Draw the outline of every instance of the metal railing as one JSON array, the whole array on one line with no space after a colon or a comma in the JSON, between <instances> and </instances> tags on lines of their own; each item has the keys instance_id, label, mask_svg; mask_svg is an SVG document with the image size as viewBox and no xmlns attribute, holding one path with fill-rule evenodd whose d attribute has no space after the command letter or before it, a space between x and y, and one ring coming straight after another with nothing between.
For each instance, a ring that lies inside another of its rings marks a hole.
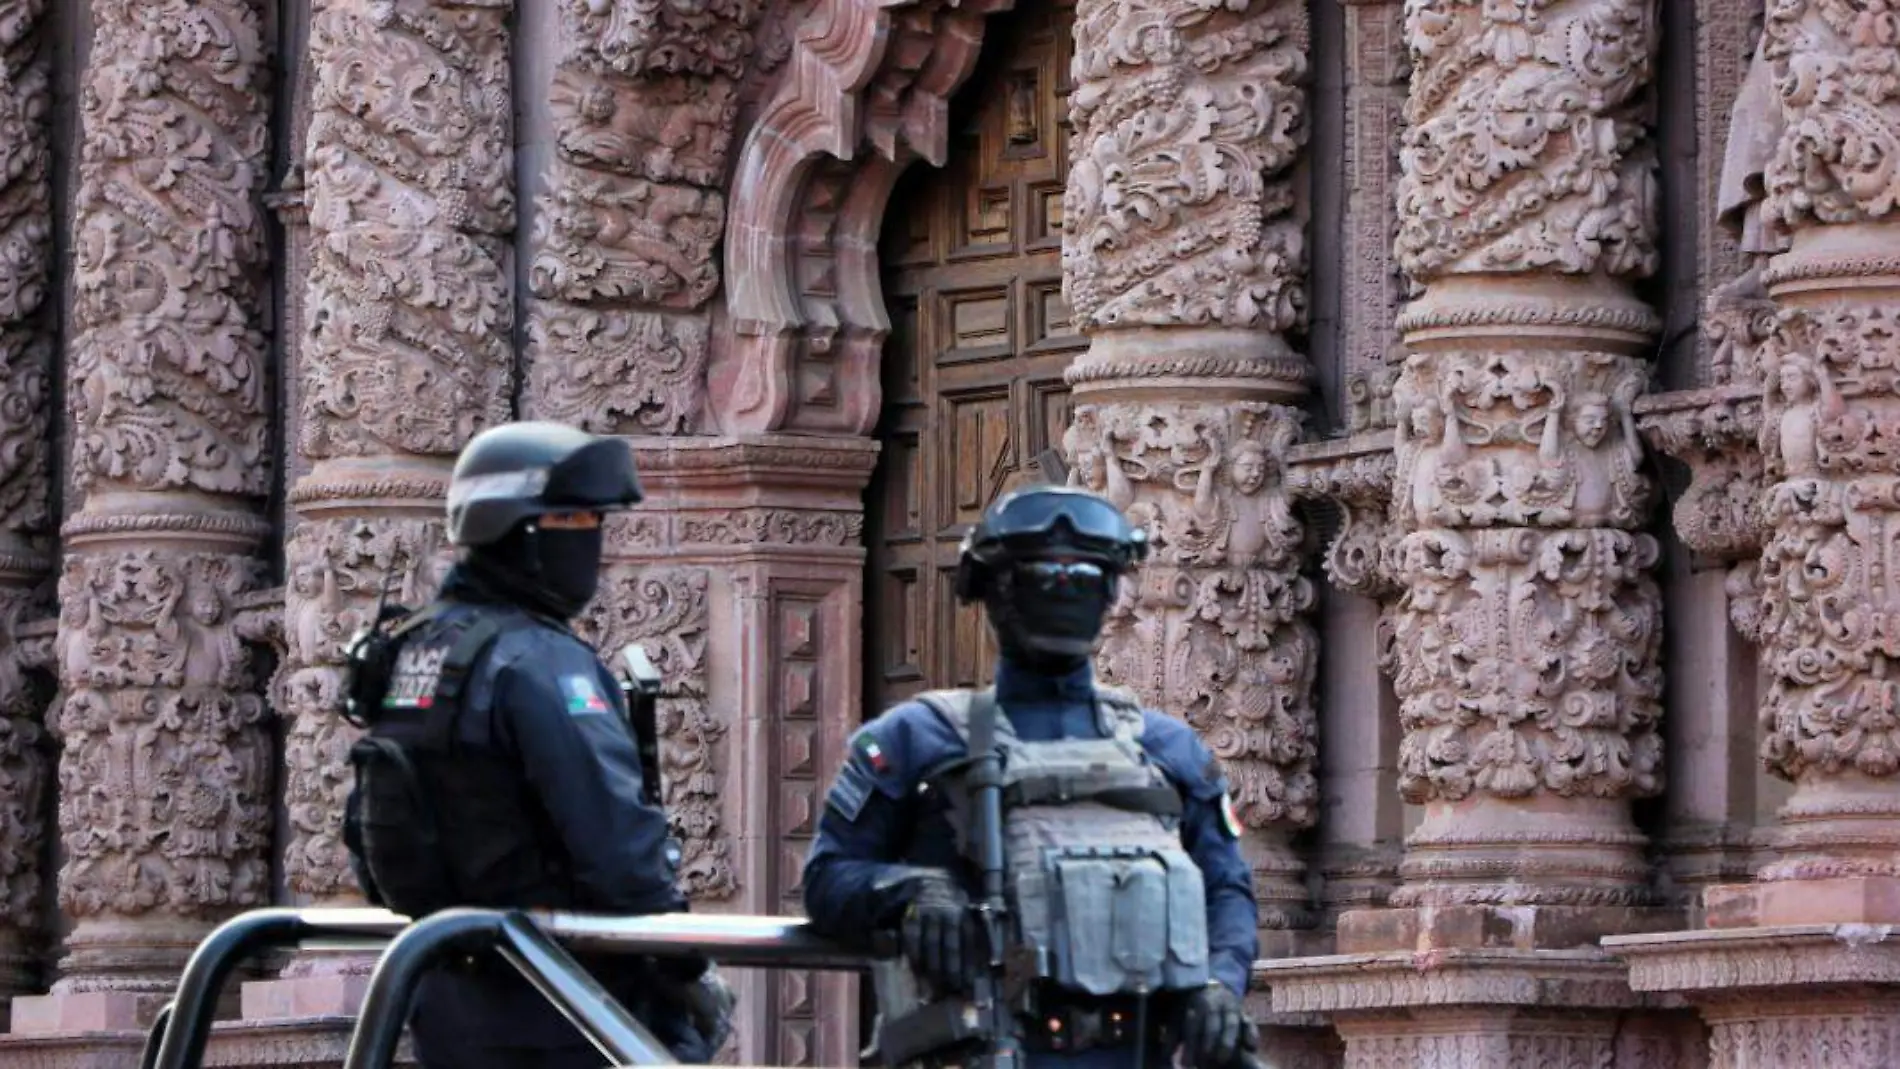
<instances>
[{"instance_id":1,"label":"metal railing","mask_svg":"<svg viewBox=\"0 0 1900 1069\"><path fill-rule=\"evenodd\" d=\"M569 913L455 909L433 914L418 923L382 910L309 910L271 909L244 914L220 926L193 952L174 999L152 1024L140 1069L199 1069L221 989L241 961L261 951L291 946L385 947L376 965L345 1057L343 1069L384 1069L391 1064L421 978L449 954L494 951L524 976L586 1039L617 1065L673 1065L672 1055L574 959L571 953L676 956L703 954L726 966L855 971L868 967L875 957L824 940L798 918L677 914L619 917Z\"/></svg>"}]
</instances>

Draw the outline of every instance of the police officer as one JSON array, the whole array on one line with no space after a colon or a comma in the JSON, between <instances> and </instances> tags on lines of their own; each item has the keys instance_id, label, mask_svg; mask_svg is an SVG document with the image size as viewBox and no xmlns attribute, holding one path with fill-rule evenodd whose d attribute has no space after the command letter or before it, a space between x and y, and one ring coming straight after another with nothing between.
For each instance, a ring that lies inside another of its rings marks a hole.
<instances>
[{"instance_id":1,"label":"police officer","mask_svg":"<svg viewBox=\"0 0 1900 1069\"><path fill-rule=\"evenodd\" d=\"M681 911L688 907L675 883L678 852L662 809L644 792L640 765L617 683L595 652L567 627L597 593L605 516L643 498L627 445L552 422L501 425L474 437L457 461L448 490L448 535L459 557L432 604L354 642L348 690L352 718L371 729L351 753L358 777L347 806L345 834L357 877L371 901L415 917L451 906L558 909L627 914ZM490 954L435 971L422 982L411 1024L419 1059L426 1068L601 1067L604 1059L507 964ZM685 1062L707 1062L723 1022L706 960L604 958L583 964Z\"/></svg>"},{"instance_id":2,"label":"police officer","mask_svg":"<svg viewBox=\"0 0 1900 1069\"><path fill-rule=\"evenodd\" d=\"M889 710L854 733L847 761L830 789L804 873L804 902L815 927L837 939L862 944L876 931L897 930L905 961L926 989L924 1004L966 989L982 950L968 906L980 886L957 776L968 763L972 702L987 699L1000 714L1013 912L1046 958L1030 1009L1019 1014L1029 1065L1104 1068L1169 1065L1177 1049L1192 1069L1225 1069L1255 1047L1257 1035L1241 1006L1258 945L1251 873L1237 847L1238 829L1217 761L1181 720L1140 708L1130 694L1095 684L1089 663L1119 579L1147 554L1145 539L1108 500L1074 487L1038 486L1006 495L992 506L962 542L956 583L960 601L981 601L1000 650L992 692L929 692ZM879 1042L903 1030L889 1027L893 1007L880 1004ZM1122 970L1139 960L1162 963L1131 979ZM1051 862L1049 844L1077 848ZM1175 865L1117 858L1144 853Z\"/></svg>"}]
</instances>

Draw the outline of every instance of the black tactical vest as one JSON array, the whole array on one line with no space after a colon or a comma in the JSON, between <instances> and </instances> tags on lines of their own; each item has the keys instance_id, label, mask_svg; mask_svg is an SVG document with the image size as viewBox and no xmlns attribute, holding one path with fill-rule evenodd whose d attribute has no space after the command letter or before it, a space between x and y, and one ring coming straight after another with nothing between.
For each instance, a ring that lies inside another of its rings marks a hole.
<instances>
[{"instance_id":1,"label":"black tactical vest","mask_svg":"<svg viewBox=\"0 0 1900 1069\"><path fill-rule=\"evenodd\" d=\"M571 866L551 822L531 793L515 756L458 740L456 727L465 710L465 684L471 671L504 629L524 623L507 610L459 604L436 605L405 620L391 633L396 645L379 701L366 711L370 729L350 750L355 782L345 828L346 842L370 899L415 919L450 906L575 909Z\"/></svg>"}]
</instances>

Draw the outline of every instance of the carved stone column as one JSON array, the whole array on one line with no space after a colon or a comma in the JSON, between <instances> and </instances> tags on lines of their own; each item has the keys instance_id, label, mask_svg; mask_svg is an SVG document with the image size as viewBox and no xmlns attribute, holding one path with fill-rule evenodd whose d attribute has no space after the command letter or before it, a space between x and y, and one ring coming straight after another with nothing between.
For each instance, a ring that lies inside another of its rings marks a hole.
<instances>
[{"instance_id":1,"label":"carved stone column","mask_svg":"<svg viewBox=\"0 0 1900 1069\"><path fill-rule=\"evenodd\" d=\"M1576 0L1509 6L1446 0L1412 6L1406 27L1416 60L1401 160L1399 260L1424 293L1399 319L1409 354L1395 391L1397 468L1393 515L1404 536L1396 550L1396 686L1402 705L1401 794L1427 811L1409 843L1397 905L1625 906L1641 901L1647 877L1627 802L1660 789L1660 596L1646 572L1656 559L1655 541L1641 532L1650 498L1631 406L1646 379L1641 354L1658 328L1655 316L1632 295L1630 282L1653 269L1654 174L1641 124L1656 30L1646 0Z\"/></svg>"},{"instance_id":2,"label":"carved stone column","mask_svg":"<svg viewBox=\"0 0 1900 1069\"><path fill-rule=\"evenodd\" d=\"M53 995L15 1001L15 1032L74 1032L142 1027L200 935L224 916L270 899L271 739L250 656L235 630L237 599L257 584L256 549L270 528L258 511L270 481L268 388L262 318L267 253L259 203L268 133L268 51L255 3L109 0L93 4L91 57L82 81L69 397L72 485L84 504L66 521L57 655L61 692L53 727L61 739L59 906L74 922Z\"/></svg>"},{"instance_id":3,"label":"carved stone column","mask_svg":"<svg viewBox=\"0 0 1900 1069\"><path fill-rule=\"evenodd\" d=\"M1312 689L1317 650L1308 616L1315 590L1300 569L1301 529L1282 484L1283 455L1297 438L1309 368L1283 337L1301 322L1304 256L1290 169L1304 140L1306 24L1303 5L1265 0L1204 19L1172 16L1158 6L1083 0L1075 23L1074 161L1064 202L1065 290L1076 326L1091 337L1091 349L1068 370L1076 410L1064 442L1073 481L1105 494L1148 530L1156 551L1111 615L1099 664L1103 676L1194 725L1223 763L1247 837L1265 928L1284 931L1312 924L1302 866L1287 846L1290 834L1314 822L1317 793ZM1285 941L1265 944L1269 955L1290 952Z\"/></svg>"},{"instance_id":4,"label":"carved stone column","mask_svg":"<svg viewBox=\"0 0 1900 1069\"><path fill-rule=\"evenodd\" d=\"M309 28L310 115L302 169L309 253L297 356L300 461L311 465L288 494L296 519L286 546L285 632L288 654L279 701L287 713L284 796L290 823L283 870L294 902L353 906L361 903L341 841L341 815L351 779L346 755L358 733L341 719L340 671L343 642L372 618L380 594L412 607L431 597L450 558L442 531L447 475L460 448L479 431L511 416L513 303L509 243L515 222L508 2L318 0ZM300 955L277 981L245 988L245 1016L253 1020L354 1012L369 961Z\"/></svg>"},{"instance_id":5,"label":"carved stone column","mask_svg":"<svg viewBox=\"0 0 1900 1069\"><path fill-rule=\"evenodd\" d=\"M1393 393L1395 464L1389 510L1392 534L1342 538L1334 559L1394 591L1392 664L1400 711L1399 788L1424 817L1408 838L1392 909L1348 911L1340 919L1337 957L1266 965L1276 1010L1330 1013L1346 1040L1348 1065L1424 1064L1453 1056L1474 1067L1614 1059L1621 1012L1640 1006L1615 980L1616 965L1590 946L1603 933L1662 921L1635 908L1648 902L1648 874L1629 802L1661 787L1661 596L1647 572L1657 559L1633 406L1647 376L1642 357L1660 325L1631 284L1654 270L1655 174L1643 126L1657 32L1649 0L1538 0L1515 4L1422 0L1406 5L1405 30L1414 61L1400 152L1398 260L1418 294L1397 320L1407 353Z\"/></svg>"},{"instance_id":6,"label":"carved stone column","mask_svg":"<svg viewBox=\"0 0 1900 1069\"><path fill-rule=\"evenodd\" d=\"M49 694L28 671L21 626L52 611L45 596L52 567L48 448L52 349L47 328L49 277L53 251L49 129L51 98L46 57L44 3L26 3L0 24L0 250L0 370L0 845L10 862L0 870L0 1001L31 989L37 983L32 941L39 931L40 858L44 837L44 786L47 773L42 720Z\"/></svg>"},{"instance_id":7,"label":"carved stone column","mask_svg":"<svg viewBox=\"0 0 1900 1069\"><path fill-rule=\"evenodd\" d=\"M1686 994L1710 1021L1713 1063L1722 1069L1891 1065L1900 1049L1900 983L1892 927L1900 918L1900 742L1896 736L1895 609L1900 597L1890 560L1894 529L1900 524L1900 461L1889 444L1900 409L1894 370L1900 363L1900 89L1900 12L1884 0L1779 0L1769 6L1751 84L1775 102L1767 128L1732 132L1731 155L1771 145L1760 162L1762 200L1748 211L1746 231L1779 251L1759 274L1774 308L1752 362L1761 389L1762 543L1752 623L1768 685L1760 709L1761 758L1770 772L1795 786L1779 815L1777 859L1757 871L1755 884L1712 887L1706 893L1708 931L1605 942L1629 960L1637 988Z\"/></svg>"}]
</instances>

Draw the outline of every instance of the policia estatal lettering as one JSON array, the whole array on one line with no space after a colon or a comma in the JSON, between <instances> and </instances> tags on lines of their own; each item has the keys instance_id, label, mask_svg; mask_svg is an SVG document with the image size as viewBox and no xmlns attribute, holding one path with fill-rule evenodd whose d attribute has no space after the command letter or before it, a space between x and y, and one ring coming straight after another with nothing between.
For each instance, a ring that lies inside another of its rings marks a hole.
<instances>
[{"instance_id":1,"label":"policia estatal lettering","mask_svg":"<svg viewBox=\"0 0 1900 1069\"><path fill-rule=\"evenodd\" d=\"M352 641L345 714L368 731L350 752L356 778L346 809L345 840L358 881L371 901L415 917L453 906L566 909L625 914L683 911L688 905L675 885L679 855L655 791L649 792L617 682L595 652L567 627L594 595L599 582L603 514L639 502L641 492L627 445L556 424L526 423L498 427L475 438L459 459L449 486L448 533L460 556L434 601L418 611L381 607L375 626ZM605 1062L558 1013L499 960L483 959L430 975L418 995L413 1031L424 1069L521 1066L598 1067ZM703 960L599 958L582 963L686 1062L708 1061L726 1029L731 1002Z\"/></svg>"}]
</instances>

